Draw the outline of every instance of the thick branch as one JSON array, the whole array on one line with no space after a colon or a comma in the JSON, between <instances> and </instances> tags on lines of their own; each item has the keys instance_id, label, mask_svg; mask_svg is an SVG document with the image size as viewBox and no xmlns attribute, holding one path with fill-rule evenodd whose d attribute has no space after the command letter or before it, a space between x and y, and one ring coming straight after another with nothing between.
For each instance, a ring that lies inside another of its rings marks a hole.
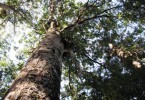
<instances>
[{"instance_id":1,"label":"thick branch","mask_svg":"<svg viewBox=\"0 0 145 100\"><path fill-rule=\"evenodd\" d=\"M85 23L86 21L92 20L97 18L100 18L100 17L113 17L105 14L104 15L100 15L108 11L114 9L114 8L118 8L123 6L116 6L116 7L112 7L112 8L107 9L99 13L97 13L97 14L91 17L89 17L82 20L80 22L79 19L77 19L74 23L70 24L64 28L61 31L64 31L64 30L72 28L72 27L76 26L77 24L79 25ZM79 18L79 17L78 18Z\"/></svg>"},{"instance_id":2,"label":"thick branch","mask_svg":"<svg viewBox=\"0 0 145 100\"><path fill-rule=\"evenodd\" d=\"M75 27L76 25L80 25L90 20L91 20L102 17L113 17L111 16L105 15L101 15L99 16L98 15L88 18L84 19L84 20L76 22L72 24L70 24L61 30L61 32L68 29Z\"/></svg>"}]
</instances>

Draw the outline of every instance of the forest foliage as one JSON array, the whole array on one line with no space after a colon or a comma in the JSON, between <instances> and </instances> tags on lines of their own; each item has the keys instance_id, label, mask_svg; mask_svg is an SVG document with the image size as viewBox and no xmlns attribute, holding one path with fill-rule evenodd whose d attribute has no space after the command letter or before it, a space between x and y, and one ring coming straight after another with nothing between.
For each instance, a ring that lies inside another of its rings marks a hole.
<instances>
[{"instance_id":1,"label":"forest foliage","mask_svg":"<svg viewBox=\"0 0 145 100\"><path fill-rule=\"evenodd\" d=\"M67 40L67 44L68 48L72 51L74 55L73 57L67 54L63 58L61 98L61 100L66 100L69 98L72 100L132 100L137 99L141 100L145 99L145 39L145 0L82 0L80 2L77 0L56 0L55 17L58 23L58 27L57 28L60 34L63 39ZM16 76L19 72L23 65L29 57L34 49L37 45L46 32L49 26L49 13L48 9L49 5L49 0L0 0L0 97L4 96L11 83Z\"/></svg>"}]
</instances>

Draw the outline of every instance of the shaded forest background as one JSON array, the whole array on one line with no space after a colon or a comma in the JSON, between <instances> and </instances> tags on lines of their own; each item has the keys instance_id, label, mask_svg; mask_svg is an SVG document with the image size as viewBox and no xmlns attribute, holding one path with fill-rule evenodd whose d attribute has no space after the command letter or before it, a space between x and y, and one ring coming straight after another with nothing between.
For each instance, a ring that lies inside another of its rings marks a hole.
<instances>
[{"instance_id":1,"label":"shaded forest background","mask_svg":"<svg viewBox=\"0 0 145 100\"><path fill-rule=\"evenodd\" d=\"M67 40L67 45L69 49L73 52L73 56L68 54L64 55L63 61L62 76L61 100L67 100L68 98L72 100L145 100L145 31L145 1L143 0L90 0L82 2L77 2L74 0L59 0L56 8L55 17L58 23L58 30L60 30L62 38ZM24 64L31 54L33 50L44 35L47 30L49 26L49 13L48 8L49 0L7 0L3 1L1 0L0 3L0 97L4 96L6 92Z\"/></svg>"}]
</instances>

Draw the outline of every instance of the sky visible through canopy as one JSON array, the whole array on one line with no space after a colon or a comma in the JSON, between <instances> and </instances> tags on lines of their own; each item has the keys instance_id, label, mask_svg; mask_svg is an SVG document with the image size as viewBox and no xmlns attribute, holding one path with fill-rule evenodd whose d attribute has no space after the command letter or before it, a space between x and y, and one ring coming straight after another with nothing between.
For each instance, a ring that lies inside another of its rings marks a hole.
<instances>
[{"instance_id":1,"label":"sky visible through canopy","mask_svg":"<svg viewBox=\"0 0 145 100\"><path fill-rule=\"evenodd\" d=\"M8 46L7 44L8 49L4 50L6 51L6 56L0 55L0 57L4 57L6 61L7 62L11 61L10 60L16 65L20 63L25 64L26 62L33 50L33 48L35 48L41 39L41 37L45 34L37 34L36 30L32 29L29 25L28 26L25 22L21 23L18 22L15 26L14 23L8 22L5 27L1 28L0 31L0 42L4 40L7 40L8 42ZM42 16L42 5L38 2L39 7L34 10L30 11L33 17L32 20L33 23L37 24L38 22L38 20L40 20ZM98 72L95 70L99 70L96 68L100 68L97 66L101 66L98 64L100 63L103 64L107 63L103 57L101 58L99 58L99 56L97 60L99 63L94 63L95 67L95 68L90 65L87 62L88 69L85 69L86 71L91 72ZM138 23L129 23L128 22L129 26L127 26L126 30L123 34L123 37L129 36L127 32L128 32L132 33L137 26L138 28ZM67 83L67 86L69 86L69 77L62 78L65 76L62 74L61 90L64 94L65 93L64 87ZM87 41L91 43L90 44L96 39L96 40L101 38L99 37L95 37L91 38L87 38L90 39ZM112 0L111 3L112 7L113 6L119 5L118 4L117 0ZM96 55L90 51L89 50L90 49L88 45L88 53L91 59L92 57L93 59L93 55ZM94 1L92 0L75 0L76 4L77 2L81 2ZM107 76L104 75L105 71L105 70L104 68L100 76L104 78ZM116 31L119 33L119 36L121 32L122 33L123 28L121 28ZM110 41L107 41L108 46L111 48L111 46L113 47ZM26 5L22 7L22 8L24 7L25 9L30 10L30 8ZM140 34L139 38L140 37L141 37L145 38L145 34ZM82 91L82 92L84 91L89 94L90 90L88 89ZM83 65L80 60L80 64L83 69ZM0 2L5 2L5 0L0 0ZM122 22L118 21L116 22L121 25L120 23ZM70 21L71 23L72 19L66 19ZM36 21L34 17L38 17ZM91 31L91 29L86 29L89 31ZM3 20L0 20L0 24L2 21ZM100 43L98 42L95 43L98 44ZM127 73L123 71L122 73ZM40 23L37 25L41 25ZM78 34L81 34L82 30L81 32ZM91 47L93 46L91 45L89 46ZM99 44L98 47L99 48L100 48ZM1 49L0 51L2 51L1 47L0 49ZM97 23L98 25L98 22L94 22ZM137 39L136 37L134 40ZM105 34L104 38L106 36ZM107 78L111 78L109 77L107 77ZM107 32L109 33L108 30ZM1 67L0 70L2 69ZM67 70L69 69L64 69ZM45 20L47 20L46 18ZM117 39L116 41L118 41ZM68 99L69 100L69 96Z\"/></svg>"}]
</instances>

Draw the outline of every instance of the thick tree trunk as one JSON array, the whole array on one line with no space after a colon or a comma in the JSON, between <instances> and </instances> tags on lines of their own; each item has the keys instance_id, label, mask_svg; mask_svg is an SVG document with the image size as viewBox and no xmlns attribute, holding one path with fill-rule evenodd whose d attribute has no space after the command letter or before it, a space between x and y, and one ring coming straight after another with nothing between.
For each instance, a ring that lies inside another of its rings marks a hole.
<instances>
[{"instance_id":1,"label":"thick tree trunk","mask_svg":"<svg viewBox=\"0 0 145 100\"><path fill-rule=\"evenodd\" d=\"M63 46L61 42L60 36L58 35L54 32L48 32L41 42L40 42L38 46L34 51L32 55L25 66L21 71L17 78L15 80L4 99L5 100L59 100L60 90L61 72L62 55L63 51Z\"/></svg>"}]
</instances>

